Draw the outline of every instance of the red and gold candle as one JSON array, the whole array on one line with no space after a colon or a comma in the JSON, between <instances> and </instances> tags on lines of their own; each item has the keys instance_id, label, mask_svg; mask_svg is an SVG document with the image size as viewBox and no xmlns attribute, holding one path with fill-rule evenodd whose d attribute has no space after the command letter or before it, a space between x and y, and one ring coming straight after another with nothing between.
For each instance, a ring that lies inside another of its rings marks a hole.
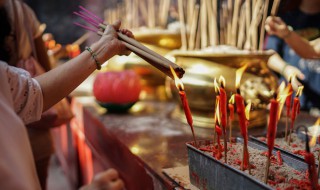
<instances>
[{"instance_id":1,"label":"red and gold candle","mask_svg":"<svg viewBox=\"0 0 320 190\"><path fill-rule=\"evenodd\" d=\"M301 96L304 86L299 86L293 101L293 104L291 114L291 124L288 140L289 146L291 142L291 134L293 130L294 124L297 114L299 114L300 110L300 104L299 97Z\"/></svg>"},{"instance_id":2,"label":"red and gold candle","mask_svg":"<svg viewBox=\"0 0 320 190\"><path fill-rule=\"evenodd\" d=\"M178 77L175 72L173 68L170 66L171 71L174 77L175 84L178 90L179 90L179 94L182 104L183 108L185 113L186 119L189 125L192 132L193 137L196 148L198 146L196 140L193 125L193 120L190 108L188 104L187 98L186 94L184 90L184 86L182 82Z\"/></svg>"},{"instance_id":3,"label":"red and gold candle","mask_svg":"<svg viewBox=\"0 0 320 190\"><path fill-rule=\"evenodd\" d=\"M245 109L244 100L240 93L240 81L243 73L247 67L247 65L242 66L244 67L239 68L236 72L236 85L237 93L235 96L236 107L236 111L238 115L240 128L240 131L242 135L243 139L243 157L241 166L241 170L243 170L249 167L249 156L247 144L248 142L247 122L245 115Z\"/></svg>"},{"instance_id":4,"label":"red and gold candle","mask_svg":"<svg viewBox=\"0 0 320 190\"><path fill-rule=\"evenodd\" d=\"M231 144L232 136L232 122L234 119L234 96L233 94L229 100L228 108L229 110L229 141Z\"/></svg>"}]
</instances>

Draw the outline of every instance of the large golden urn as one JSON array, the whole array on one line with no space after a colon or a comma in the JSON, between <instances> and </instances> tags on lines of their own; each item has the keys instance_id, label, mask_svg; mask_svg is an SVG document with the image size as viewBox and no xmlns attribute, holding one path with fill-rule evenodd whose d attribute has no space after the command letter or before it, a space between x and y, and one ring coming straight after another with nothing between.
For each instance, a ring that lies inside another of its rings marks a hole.
<instances>
[{"instance_id":1,"label":"large golden urn","mask_svg":"<svg viewBox=\"0 0 320 190\"><path fill-rule=\"evenodd\" d=\"M266 125L267 119L266 117L267 113L266 107L272 95L272 92L276 90L277 86L277 77L268 69L267 64L268 58L274 53L269 51L257 52L238 51L235 53L221 52L223 53L214 53L206 51L176 51L171 52L167 57L185 69L185 73L182 79L188 99L189 105L193 115L194 125L200 127L212 127L214 122L215 93L214 86L214 78L218 79L222 75L226 80L226 89L229 100L232 93L236 93L235 84L235 74L237 69L248 63L248 67L241 80L240 90L242 95L247 103L251 100L254 109L250 113L249 127ZM166 90L176 101L180 102L178 92L173 81L169 78L167 78L166 85ZM181 106L177 115L186 122L182 108ZM235 118L234 125L237 125L237 118Z\"/></svg>"}]
</instances>

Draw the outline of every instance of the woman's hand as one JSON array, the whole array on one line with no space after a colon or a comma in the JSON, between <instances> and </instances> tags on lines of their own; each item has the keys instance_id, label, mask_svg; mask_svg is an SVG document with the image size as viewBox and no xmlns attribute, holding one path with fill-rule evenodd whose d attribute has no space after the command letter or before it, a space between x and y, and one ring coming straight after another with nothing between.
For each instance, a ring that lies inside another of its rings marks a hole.
<instances>
[{"instance_id":1,"label":"woman's hand","mask_svg":"<svg viewBox=\"0 0 320 190\"><path fill-rule=\"evenodd\" d=\"M115 55L128 55L131 53L126 47L124 43L118 39L117 31L119 31L129 37L134 38L132 32L126 29L120 29L121 22L120 21L116 21L113 25L108 24L100 40L92 45L91 47L93 51L97 54L99 62L103 63Z\"/></svg>"},{"instance_id":2,"label":"woman's hand","mask_svg":"<svg viewBox=\"0 0 320 190\"><path fill-rule=\"evenodd\" d=\"M119 177L119 176L118 172L114 169L107 169L109 170L100 173L96 175L91 183L91 184L81 187L80 190L123 190L124 188L124 183Z\"/></svg>"},{"instance_id":3,"label":"woman's hand","mask_svg":"<svg viewBox=\"0 0 320 190\"><path fill-rule=\"evenodd\" d=\"M297 91L298 87L302 85L299 81L300 80L304 80L305 78L304 74L297 68L293 66L289 65L286 65L284 70L282 74L283 74L284 78L288 81L291 76L292 78L291 83L294 90Z\"/></svg>"},{"instance_id":4,"label":"woman's hand","mask_svg":"<svg viewBox=\"0 0 320 190\"><path fill-rule=\"evenodd\" d=\"M265 24L265 28L268 33L268 34L273 35L279 36L278 37L283 39L289 37L290 33L291 35L291 30L289 28L286 24L285 21L284 23L280 17L269 16L266 20Z\"/></svg>"}]
</instances>

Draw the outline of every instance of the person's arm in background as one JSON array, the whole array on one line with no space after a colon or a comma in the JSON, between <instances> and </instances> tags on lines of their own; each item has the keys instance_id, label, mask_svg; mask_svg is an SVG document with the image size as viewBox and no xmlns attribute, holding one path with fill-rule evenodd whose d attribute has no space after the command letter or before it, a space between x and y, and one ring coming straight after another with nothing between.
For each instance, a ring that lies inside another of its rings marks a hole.
<instances>
[{"instance_id":1,"label":"person's arm in background","mask_svg":"<svg viewBox=\"0 0 320 190\"><path fill-rule=\"evenodd\" d=\"M60 66L45 73L35 78L38 82L40 84L43 96L43 112L66 96L70 93L82 82L97 68L95 60L92 57L89 51L83 51L80 55L73 59ZM120 54L120 55L128 53L124 43L119 40L118 39L116 31L120 28L120 22L117 22L113 25L108 25L103 35L100 40L94 43L91 47L92 51L97 54L96 59L101 63L103 63L115 55ZM133 37L133 35L130 31L126 30L122 30L122 34L123 33L130 37Z\"/></svg>"},{"instance_id":2,"label":"person's arm in background","mask_svg":"<svg viewBox=\"0 0 320 190\"><path fill-rule=\"evenodd\" d=\"M311 42L310 42L303 38L293 31L287 26L285 22L283 22L281 18L277 17L273 17L271 16L266 19L266 23L265 28L267 32L271 35L275 35L284 40L300 57L308 59L319 59L320 57L320 39L317 39Z\"/></svg>"},{"instance_id":3,"label":"person's arm in background","mask_svg":"<svg viewBox=\"0 0 320 190\"><path fill-rule=\"evenodd\" d=\"M44 69L46 72L52 69L51 66L48 54L47 55L47 50L45 46L44 42L42 38L42 35L40 35L40 36L34 39L35 47L37 53L37 57L38 61Z\"/></svg>"},{"instance_id":4,"label":"person's arm in background","mask_svg":"<svg viewBox=\"0 0 320 190\"><path fill-rule=\"evenodd\" d=\"M303 80L305 77L299 69L295 67L290 65L282 59L278 53L276 53L269 58L268 63L268 67L274 71L280 74L288 81L291 75L292 76L297 76L295 77L293 77L291 82L294 90L297 90L301 83L296 79L296 77L300 79Z\"/></svg>"},{"instance_id":5,"label":"person's arm in background","mask_svg":"<svg viewBox=\"0 0 320 190\"><path fill-rule=\"evenodd\" d=\"M288 81L290 76L296 76L291 80L294 90L297 90L297 87L302 84L295 78L299 78L300 80L304 80L305 77L299 69L286 62L281 56L283 52L283 48L285 41L281 39L282 38L275 35L271 35L271 33L268 33L269 34L267 41L266 47L267 49L271 49L277 52L277 53L271 56L268 61L268 67L274 71L281 75ZM268 23L266 23L266 30L268 31L267 27ZM270 18L269 16L268 19Z\"/></svg>"}]
</instances>

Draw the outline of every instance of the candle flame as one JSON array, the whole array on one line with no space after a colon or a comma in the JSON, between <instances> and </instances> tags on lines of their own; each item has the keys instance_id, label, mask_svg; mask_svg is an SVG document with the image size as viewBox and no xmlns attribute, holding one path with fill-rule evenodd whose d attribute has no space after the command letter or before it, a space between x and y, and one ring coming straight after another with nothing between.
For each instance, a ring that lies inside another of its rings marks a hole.
<instances>
[{"instance_id":1,"label":"candle flame","mask_svg":"<svg viewBox=\"0 0 320 190\"><path fill-rule=\"evenodd\" d=\"M171 70L173 77L174 75L175 86L181 91L185 90L184 89L184 86L182 82L177 75L173 68L170 66L170 70Z\"/></svg>"},{"instance_id":2,"label":"candle flame","mask_svg":"<svg viewBox=\"0 0 320 190\"><path fill-rule=\"evenodd\" d=\"M225 82L226 84L225 79L223 76L220 76L219 79L220 86L223 88L225 88Z\"/></svg>"},{"instance_id":3,"label":"candle flame","mask_svg":"<svg viewBox=\"0 0 320 190\"><path fill-rule=\"evenodd\" d=\"M234 95L233 93L229 100L229 104L234 104L235 100Z\"/></svg>"},{"instance_id":4,"label":"candle flame","mask_svg":"<svg viewBox=\"0 0 320 190\"><path fill-rule=\"evenodd\" d=\"M318 119L313 126L313 134L312 138L309 143L310 146L315 146L316 142L316 139L318 135L318 129L320 126L320 118L318 118Z\"/></svg>"},{"instance_id":5,"label":"candle flame","mask_svg":"<svg viewBox=\"0 0 320 190\"><path fill-rule=\"evenodd\" d=\"M250 112L252 104L250 100L249 102L245 108L245 115L247 120L251 119L250 118Z\"/></svg>"},{"instance_id":6,"label":"candle flame","mask_svg":"<svg viewBox=\"0 0 320 190\"><path fill-rule=\"evenodd\" d=\"M246 69L247 68L247 64L246 64L240 68L236 70L236 88L239 88L240 87L240 83L243 73Z\"/></svg>"},{"instance_id":7,"label":"candle flame","mask_svg":"<svg viewBox=\"0 0 320 190\"><path fill-rule=\"evenodd\" d=\"M296 93L296 97L300 97L302 93L304 86L299 86L297 92Z\"/></svg>"},{"instance_id":8,"label":"candle flame","mask_svg":"<svg viewBox=\"0 0 320 190\"><path fill-rule=\"evenodd\" d=\"M219 126L221 121L220 112L220 105L219 107L220 102L217 98L216 100L216 104L215 115L215 120L218 124Z\"/></svg>"},{"instance_id":9,"label":"candle flame","mask_svg":"<svg viewBox=\"0 0 320 190\"><path fill-rule=\"evenodd\" d=\"M287 97L291 95L293 93L290 90L289 86L285 87L285 82L283 81L280 85L278 89L278 94L277 101L279 102L279 106L278 119L280 119L283 107Z\"/></svg>"},{"instance_id":10,"label":"candle flame","mask_svg":"<svg viewBox=\"0 0 320 190\"><path fill-rule=\"evenodd\" d=\"M214 85L215 93L218 94L219 94L219 86L215 77L214 81Z\"/></svg>"}]
</instances>

